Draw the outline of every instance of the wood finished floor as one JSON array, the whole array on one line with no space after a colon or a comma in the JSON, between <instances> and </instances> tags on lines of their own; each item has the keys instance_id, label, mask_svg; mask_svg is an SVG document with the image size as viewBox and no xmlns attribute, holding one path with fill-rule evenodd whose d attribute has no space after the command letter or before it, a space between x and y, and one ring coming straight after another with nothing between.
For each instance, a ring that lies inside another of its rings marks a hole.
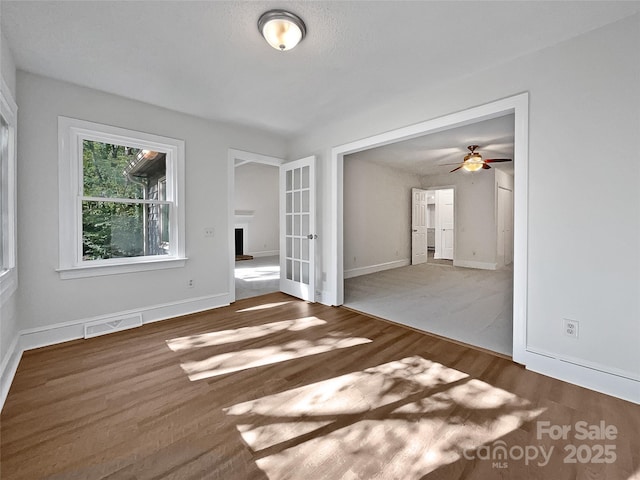
<instances>
[{"instance_id":1,"label":"wood finished floor","mask_svg":"<svg viewBox=\"0 0 640 480\"><path fill-rule=\"evenodd\" d=\"M626 480L640 476L640 406L529 372L507 360L341 308L310 304L277 293L239 301L228 307L148 325L132 330L25 352L0 418L1 479L326 479L617 479ZM537 439L537 421L574 426L577 421L615 426L618 432L616 440L576 440L571 432L566 440ZM568 445L614 445L616 460L611 463L563 463ZM526 465L524 459L509 458L499 466L484 456L496 452L500 444L517 456L518 448L554 449L548 464L540 467L541 455Z\"/></svg>"}]
</instances>

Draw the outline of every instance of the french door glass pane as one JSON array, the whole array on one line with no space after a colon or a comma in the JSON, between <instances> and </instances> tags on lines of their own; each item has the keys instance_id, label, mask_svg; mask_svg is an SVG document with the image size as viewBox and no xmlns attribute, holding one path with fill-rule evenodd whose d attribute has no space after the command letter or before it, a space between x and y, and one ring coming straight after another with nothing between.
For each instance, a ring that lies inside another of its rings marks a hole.
<instances>
[{"instance_id":1,"label":"french door glass pane","mask_svg":"<svg viewBox=\"0 0 640 480\"><path fill-rule=\"evenodd\" d=\"M286 172L286 191L291 191L293 188L292 176L293 172L290 170Z\"/></svg>"},{"instance_id":2,"label":"french door glass pane","mask_svg":"<svg viewBox=\"0 0 640 480\"><path fill-rule=\"evenodd\" d=\"M300 190L301 180L301 174L300 169L295 169L294 172L294 189L298 190L299 188Z\"/></svg>"},{"instance_id":3,"label":"french door glass pane","mask_svg":"<svg viewBox=\"0 0 640 480\"><path fill-rule=\"evenodd\" d=\"M306 166L301 168L290 170L285 173L286 191L287 189L285 208L286 230L285 240L286 258L285 267L286 279L310 285L310 241L307 237L310 233L310 168Z\"/></svg>"},{"instance_id":4,"label":"french door glass pane","mask_svg":"<svg viewBox=\"0 0 640 480\"><path fill-rule=\"evenodd\" d=\"M300 282L300 262L298 261L294 261L294 281L299 282Z\"/></svg>"}]
</instances>

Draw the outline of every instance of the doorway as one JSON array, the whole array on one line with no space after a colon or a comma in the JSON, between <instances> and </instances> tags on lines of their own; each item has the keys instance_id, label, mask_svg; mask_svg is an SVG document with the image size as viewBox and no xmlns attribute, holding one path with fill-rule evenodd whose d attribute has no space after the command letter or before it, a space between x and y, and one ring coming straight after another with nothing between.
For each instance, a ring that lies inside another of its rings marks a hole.
<instances>
[{"instance_id":1,"label":"doorway","mask_svg":"<svg viewBox=\"0 0 640 480\"><path fill-rule=\"evenodd\" d=\"M453 266L455 253L455 213L454 188L431 188L427 190L419 188L413 188L411 210L412 214L411 257L411 265L416 265L424 263L430 263Z\"/></svg>"},{"instance_id":2,"label":"doorway","mask_svg":"<svg viewBox=\"0 0 640 480\"><path fill-rule=\"evenodd\" d=\"M228 162L229 210L228 214L229 236L228 240L229 256L229 289L230 303L236 300L278 291L280 275L279 256L279 167L283 163L282 159L254 153L231 149L228 153Z\"/></svg>"},{"instance_id":3,"label":"doorway","mask_svg":"<svg viewBox=\"0 0 640 480\"><path fill-rule=\"evenodd\" d=\"M330 250L336 253L334 262L327 264L327 295L325 302L334 305L344 304L344 263L343 240L344 233L343 214L344 174L344 157L350 154L412 138L511 114L515 116L514 137L514 168L517 173L514 186L514 213L513 232L514 236L513 261L513 332L511 336L513 361L524 363L526 356L526 326L527 258L528 156L528 94L524 93L487 104L374 136L332 148L331 194L337 201L333 203L330 221L335 226L331 239Z\"/></svg>"}]
</instances>

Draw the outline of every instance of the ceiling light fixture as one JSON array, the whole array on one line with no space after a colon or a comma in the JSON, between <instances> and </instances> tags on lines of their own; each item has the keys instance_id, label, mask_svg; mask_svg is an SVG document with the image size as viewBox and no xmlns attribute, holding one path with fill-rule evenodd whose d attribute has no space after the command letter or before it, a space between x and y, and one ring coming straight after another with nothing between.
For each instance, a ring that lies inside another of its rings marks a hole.
<instances>
[{"instance_id":1,"label":"ceiling light fixture","mask_svg":"<svg viewBox=\"0 0 640 480\"><path fill-rule=\"evenodd\" d=\"M302 19L294 14L284 10L270 10L261 15L258 21L258 29L268 43L274 48L281 51L289 50L295 47L306 35L306 27Z\"/></svg>"},{"instance_id":2,"label":"ceiling light fixture","mask_svg":"<svg viewBox=\"0 0 640 480\"><path fill-rule=\"evenodd\" d=\"M464 162L462 168L465 170L472 172L476 171L482 168L484 163L482 157L479 153L473 152L474 153L467 154L464 158Z\"/></svg>"}]
</instances>

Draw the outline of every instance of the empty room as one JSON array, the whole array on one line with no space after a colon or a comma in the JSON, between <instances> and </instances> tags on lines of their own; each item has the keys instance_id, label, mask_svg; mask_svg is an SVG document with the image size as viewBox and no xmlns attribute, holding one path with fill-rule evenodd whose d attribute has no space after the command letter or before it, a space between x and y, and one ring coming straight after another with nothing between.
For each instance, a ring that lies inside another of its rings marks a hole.
<instances>
[{"instance_id":1,"label":"empty room","mask_svg":"<svg viewBox=\"0 0 640 480\"><path fill-rule=\"evenodd\" d=\"M0 21L0 477L10 479L380 479L640 479L640 164L635 157L640 129L640 1L413 1L105 1L94 2L1 0Z\"/></svg>"}]
</instances>

